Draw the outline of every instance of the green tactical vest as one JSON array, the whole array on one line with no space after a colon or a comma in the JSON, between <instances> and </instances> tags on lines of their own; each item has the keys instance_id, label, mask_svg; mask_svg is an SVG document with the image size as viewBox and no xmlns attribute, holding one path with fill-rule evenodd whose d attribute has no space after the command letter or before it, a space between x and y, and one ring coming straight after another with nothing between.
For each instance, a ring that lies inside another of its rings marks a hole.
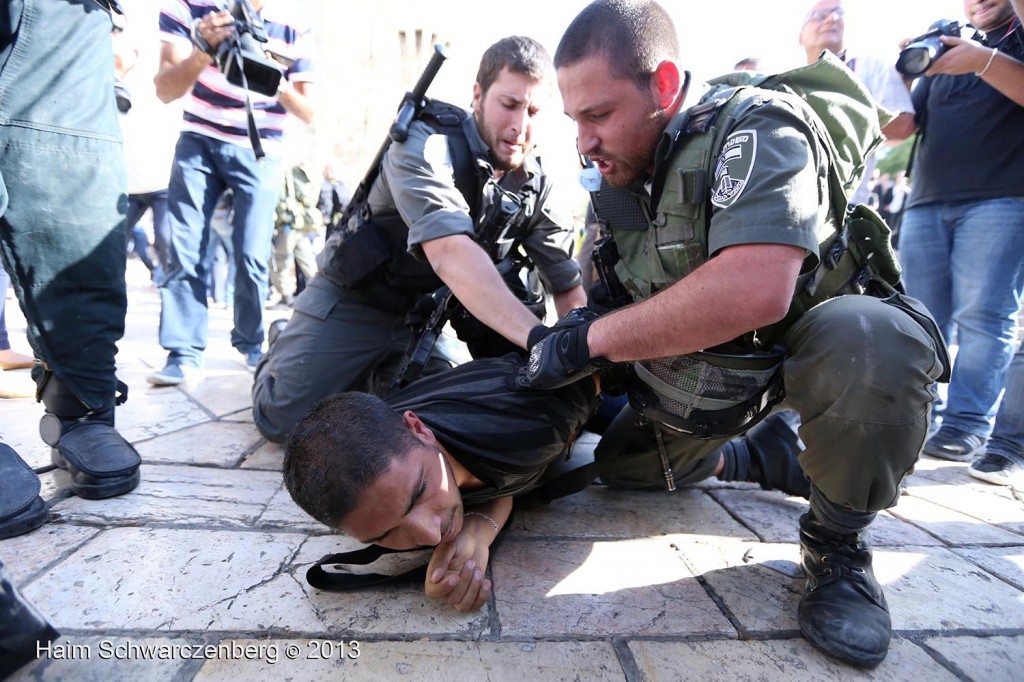
<instances>
[{"instance_id":1,"label":"green tactical vest","mask_svg":"<svg viewBox=\"0 0 1024 682\"><path fill-rule=\"evenodd\" d=\"M604 185L596 202L598 215L607 225L622 257L615 267L616 274L635 299L643 299L683 278L708 259L708 232L711 214L710 197L717 159L728 134L746 111L766 99L783 99L802 115L828 156L829 222L819 228L819 254L809 257L798 281L789 315L780 322L756 333L755 343L768 348L803 311L828 298L845 293L889 294L899 289L900 270L889 240L890 230L871 208L859 205L848 212L848 196L861 179L868 155L882 142L881 128L893 115L877 106L859 79L835 56L826 51L814 64L773 76L738 72L710 81L711 88L698 104L673 119L658 150L653 184L657 205L652 213L649 199ZM623 209L623 203L634 202L631 209Z\"/></svg>"}]
</instances>

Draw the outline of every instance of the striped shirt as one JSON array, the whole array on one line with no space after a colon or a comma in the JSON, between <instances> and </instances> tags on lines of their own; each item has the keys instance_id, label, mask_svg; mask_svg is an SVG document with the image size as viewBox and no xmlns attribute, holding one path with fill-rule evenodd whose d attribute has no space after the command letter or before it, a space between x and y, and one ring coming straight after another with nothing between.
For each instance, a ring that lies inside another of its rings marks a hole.
<instances>
[{"instance_id":1,"label":"striped shirt","mask_svg":"<svg viewBox=\"0 0 1024 682\"><path fill-rule=\"evenodd\" d=\"M249 145L244 89L230 83L214 64L202 71L184 103L182 131L196 133L241 146ZM291 82L312 81L314 74L310 57L311 41L308 27L296 21L296 13L287 1L280 3L267 0L259 14L263 21L268 38L265 48L296 60L285 74ZM225 7L223 0L165 0L159 16L159 27L162 42L191 47L191 28L195 20ZM269 97L250 91L254 118L267 153L275 153L279 148L287 112L275 97Z\"/></svg>"}]
</instances>

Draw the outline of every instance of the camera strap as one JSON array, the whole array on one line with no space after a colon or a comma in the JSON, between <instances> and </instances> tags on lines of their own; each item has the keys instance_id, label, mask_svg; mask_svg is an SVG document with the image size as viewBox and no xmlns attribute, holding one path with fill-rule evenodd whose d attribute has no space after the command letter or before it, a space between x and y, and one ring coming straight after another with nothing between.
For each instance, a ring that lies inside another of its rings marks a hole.
<instances>
[{"instance_id":1,"label":"camera strap","mask_svg":"<svg viewBox=\"0 0 1024 682\"><path fill-rule=\"evenodd\" d=\"M235 49L239 60L241 62L239 70L243 88L248 130L248 136L256 158L258 160L264 158L266 154L263 149L259 135L258 127L255 122L249 88L245 72L244 63L245 57L240 45L236 34L230 38L234 43L233 49Z\"/></svg>"}]
</instances>

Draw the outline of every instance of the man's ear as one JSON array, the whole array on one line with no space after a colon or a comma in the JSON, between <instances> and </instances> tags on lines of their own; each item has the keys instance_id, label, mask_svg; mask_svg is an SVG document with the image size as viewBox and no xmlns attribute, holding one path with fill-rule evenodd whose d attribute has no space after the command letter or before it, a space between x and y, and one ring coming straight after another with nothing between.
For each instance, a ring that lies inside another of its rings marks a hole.
<instances>
[{"instance_id":1,"label":"man's ear","mask_svg":"<svg viewBox=\"0 0 1024 682\"><path fill-rule=\"evenodd\" d=\"M667 109L682 98L682 80L678 65L670 60L663 60L655 69L652 75L652 89L658 109Z\"/></svg>"},{"instance_id":2,"label":"man's ear","mask_svg":"<svg viewBox=\"0 0 1024 682\"><path fill-rule=\"evenodd\" d=\"M473 88L472 110L476 113L479 113L481 101L483 96L483 91L479 82L475 82Z\"/></svg>"},{"instance_id":3,"label":"man's ear","mask_svg":"<svg viewBox=\"0 0 1024 682\"><path fill-rule=\"evenodd\" d=\"M403 412L403 421L413 434L420 439L432 445L436 443L436 439L431 429L424 424L420 418L410 410Z\"/></svg>"}]
</instances>

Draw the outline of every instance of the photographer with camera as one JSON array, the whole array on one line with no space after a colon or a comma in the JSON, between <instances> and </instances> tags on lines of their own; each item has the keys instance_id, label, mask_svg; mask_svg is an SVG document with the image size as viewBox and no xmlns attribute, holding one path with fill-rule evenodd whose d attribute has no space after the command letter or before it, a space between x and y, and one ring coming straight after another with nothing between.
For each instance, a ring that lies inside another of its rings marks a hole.
<instances>
[{"instance_id":1,"label":"photographer with camera","mask_svg":"<svg viewBox=\"0 0 1024 682\"><path fill-rule=\"evenodd\" d=\"M275 212L283 170L279 157L284 119L291 114L308 124L314 119L311 101L312 63L308 52L309 33L289 3L269 0L232 0L226 9L210 12L208 3L175 0L165 3L160 18L162 46L160 70L154 80L159 98L166 102L191 94L185 101L182 131L177 145L168 190L170 233L166 275L160 285L161 301L160 343L168 352L166 367L146 377L152 385L167 386L199 378L208 332L206 287L199 258L207 238L209 217L221 192L230 187L234 196L233 242L236 267L232 345L242 354L249 369L254 369L261 355L264 336L262 313L268 290L268 271Z\"/></svg>"},{"instance_id":2,"label":"photographer with camera","mask_svg":"<svg viewBox=\"0 0 1024 682\"><path fill-rule=\"evenodd\" d=\"M524 267L534 267L560 315L585 302L577 264L571 257L571 226L554 211L557 193L534 152L536 118L550 98L551 59L539 42L515 35L501 40L484 51L473 88L472 111L434 100L408 126L406 138L386 145L344 214L352 219L333 230L319 258L320 272L294 301L294 313L258 368L253 392L255 425L271 441L280 442L319 399L337 392L356 390L388 394L418 338L410 328L411 312L428 332L438 301L453 301L439 292L446 285L464 314L455 329L473 350L464 330L502 347L486 354L505 354L509 347L526 348L529 332L540 323L537 316L510 287ZM482 247L505 206L514 206L510 231L494 235L494 254ZM427 356L423 374L451 368L447 361Z\"/></svg>"},{"instance_id":3,"label":"photographer with camera","mask_svg":"<svg viewBox=\"0 0 1024 682\"><path fill-rule=\"evenodd\" d=\"M958 348L940 428L926 442L923 453L946 460L970 461L982 452L1014 348L1015 322L1024 289L1024 251L1019 244L1024 232L1024 97L1024 31L1008 0L964 1L968 21L985 35L970 39L950 34L951 21L932 25L943 34L909 41L900 62L909 64L907 53L929 39L943 44L912 92L921 136L912 168L914 185L901 226L900 248L907 292L927 305L950 342L955 328Z\"/></svg>"}]
</instances>

